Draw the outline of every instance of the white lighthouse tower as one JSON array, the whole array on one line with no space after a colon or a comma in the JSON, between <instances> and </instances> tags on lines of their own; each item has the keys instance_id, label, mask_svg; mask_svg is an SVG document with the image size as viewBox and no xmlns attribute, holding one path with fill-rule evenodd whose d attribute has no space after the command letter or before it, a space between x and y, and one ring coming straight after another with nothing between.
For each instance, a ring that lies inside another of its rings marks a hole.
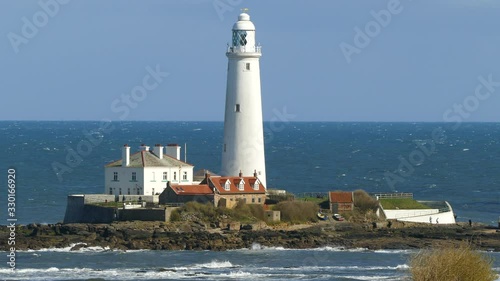
<instances>
[{"instance_id":1,"label":"white lighthouse tower","mask_svg":"<svg viewBox=\"0 0 500 281\"><path fill-rule=\"evenodd\" d=\"M241 172L242 176L253 176L255 172L262 183L266 188L266 176L263 131L260 73L259 60L261 56L261 47L256 45L255 26L250 20L250 16L244 12L239 15L238 20L232 27L232 43L226 53L228 60L227 82L225 112L224 133L221 174L225 176L238 176Z\"/></svg>"}]
</instances>

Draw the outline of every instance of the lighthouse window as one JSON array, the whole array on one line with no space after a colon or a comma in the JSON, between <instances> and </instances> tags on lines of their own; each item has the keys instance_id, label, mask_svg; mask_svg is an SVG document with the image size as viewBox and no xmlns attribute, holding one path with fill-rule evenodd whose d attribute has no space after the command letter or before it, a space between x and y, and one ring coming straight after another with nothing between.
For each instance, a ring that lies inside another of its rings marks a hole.
<instances>
[{"instance_id":1,"label":"lighthouse window","mask_svg":"<svg viewBox=\"0 0 500 281\"><path fill-rule=\"evenodd\" d=\"M240 104L236 104L235 107L235 112L240 112Z\"/></svg>"},{"instance_id":2,"label":"lighthouse window","mask_svg":"<svg viewBox=\"0 0 500 281\"><path fill-rule=\"evenodd\" d=\"M247 43L246 37L248 32L240 30L236 30L234 31L233 32L233 36L232 40L233 46L245 46Z\"/></svg>"},{"instance_id":3,"label":"lighthouse window","mask_svg":"<svg viewBox=\"0 0 500 281\"><path fill-rule=\"evenodd\" d=\"M246 70L250 70L250 63L246 63Z\"/></svg>"}]
</instances>

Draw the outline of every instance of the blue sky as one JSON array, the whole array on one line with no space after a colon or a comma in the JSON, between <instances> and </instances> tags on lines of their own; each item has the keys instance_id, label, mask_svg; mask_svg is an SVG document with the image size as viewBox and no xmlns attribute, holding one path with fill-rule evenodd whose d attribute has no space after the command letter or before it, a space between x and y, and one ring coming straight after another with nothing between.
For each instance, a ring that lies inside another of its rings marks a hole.
<instances>
[{"instance_id":1,"label":"blue sky","mask_svg":"<svg viewBox=\"0 0 500 281\"><path fill-rule=\"evenodd\" d=\"M242 8L247 7L257 30L257 39L262 45L261 71L264 120L271 120L286 113L292 121L492 121L500 121L500 2L493 0L452 0L430 1L405 0L363 1L310 1L187 0L183 1L133 0L42 0L38 1L0 1L0 94L3 98L0 120L147 120L168 121L187 120L223 121L227 60L224 49L231 38L231 28ZM159 79L149 81L150 90L125 110L121 95L129 95L156 68L161 72Z\"/></svg>"}]
</instances>

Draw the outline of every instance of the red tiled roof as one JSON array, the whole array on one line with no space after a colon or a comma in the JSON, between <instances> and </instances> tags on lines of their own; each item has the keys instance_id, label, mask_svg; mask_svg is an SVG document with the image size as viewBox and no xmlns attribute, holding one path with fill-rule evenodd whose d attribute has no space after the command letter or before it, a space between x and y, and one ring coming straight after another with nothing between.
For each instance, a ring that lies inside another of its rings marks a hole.
<instances>
[{"instance_id":1,"label":"red tiled roof","mask_svg":"<svg viewBox=\"0 0 500 281\"><path fill-rule=\"evenodd\" d=\"M211 188L206 184L202 184L198 185L173 185L169 187L177 194L180 195L194 195L209 194L213 194L213 192Z\"/></svg>"},{"instance_id":2,"label":"red tiled roof","mask_svg":"<svg viewBox=\"0 0 500 281\"><path fill-rule=\"evenodd\" d=\"M329 194L330 202L337 203L353 203L353 193L351 192L330 192Z\"/></svg>"},{"instance_id":3,"label":"red tiled roof","mask_svg":"<svg viewBox=\"0 0 500 281\"><path fill-rule=\"evenodd\" d=\"M209 176L209 185L215 187L218 192L222 194L235 193L265 193L265 188L259 180L259 187L256 191L254 188L254 183L259 179L255 177L229 177L213 176ZM244 181L244 186L243 190L238 189L240 181L242 180ZM229 190L225 190L225 184L229 179L230 186Z\"/></svg>"}]
</instances>

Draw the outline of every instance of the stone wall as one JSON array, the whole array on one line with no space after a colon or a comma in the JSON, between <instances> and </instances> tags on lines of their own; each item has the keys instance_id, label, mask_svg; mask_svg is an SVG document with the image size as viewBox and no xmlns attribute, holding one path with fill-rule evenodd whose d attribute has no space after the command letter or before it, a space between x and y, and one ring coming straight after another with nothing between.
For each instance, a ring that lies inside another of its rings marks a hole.
<instances>
[{"instance_id":1,"label":"stone wall","mask_svg":"<svg viewBox=\"0 0 500 281\"><path fill-rule=\"evenodd\" d=\"M169 220L171 210L167 218L167 210L164 208L145 209L141 208L142 209L119 209L119 220L124 221L132 221L136 220L141 221L161 221L165 222Z\"/></svg>"}]
</instances>

